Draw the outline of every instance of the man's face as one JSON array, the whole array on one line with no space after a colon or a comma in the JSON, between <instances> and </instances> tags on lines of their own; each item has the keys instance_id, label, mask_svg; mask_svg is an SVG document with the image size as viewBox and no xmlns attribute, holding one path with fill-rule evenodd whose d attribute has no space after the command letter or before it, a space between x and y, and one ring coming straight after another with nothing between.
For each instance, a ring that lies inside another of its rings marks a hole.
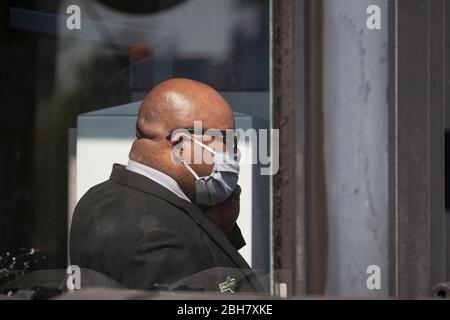
<instances>
[{"instance_id":1,"label":"man's face","mask_svg":"<svg viewBox=\"0 0 450 320\"><path fill-rule=\"evenodd\" d=\"M219 117L211 121L211 119L201 122L202 126L202 130L195 131L192 122L187 126L176 128L174 134L170 134L170 138L172 142L172 150L171 161L179 166L183 168L177 181L183 189L193 197L195 194L195 178L184 166L179 163L182 159L200 177L211 175L214 165L214 155L210 150L219 151L227 151L234 148L234 118L230 117ZM197 120L194 125L199 125ZM232 132L227 134L227 129ZM188 129L186 130L178 130L180 129Z\"/></svg>"},{"instance_id":2,"label":"man's face","mask_svg":"<svg viewBox=\"0 0 450 320\"><path fill-rule=\"evenodd\" d=\"M173 139L179 142L173 150L174 156L175 157L182 160L193 168L201 176L207 176L211 173L214 163L214 156L215 152L225 151L231 154L237 151L237 148L234 130L230 128L226 131L212 130L208 130L204 133L193 133L189 132L177 133L173 134Z\"/></svg>"}]
</instances>

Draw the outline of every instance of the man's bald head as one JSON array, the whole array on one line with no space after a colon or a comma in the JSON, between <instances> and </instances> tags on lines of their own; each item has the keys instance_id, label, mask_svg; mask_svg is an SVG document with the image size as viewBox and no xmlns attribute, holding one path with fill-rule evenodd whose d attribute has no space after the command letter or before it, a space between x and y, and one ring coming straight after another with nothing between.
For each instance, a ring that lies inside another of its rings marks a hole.
<instances>
[{"instance_id":1,"label":"man's bald head","mask_svg":"<svg viewBox=\"0 0 450 320\"><path fill-rule=\"evenodd\" d=\"M234 127L234 120L233 113L229 105L219 93L211 87L203 83L188 79L177 78L165 81L159 84L151 90L142 103L140 107L137 125L140 131L149 137L164 135L164 137L173 130L180 128L194 128L194 121L202 121L202 126L206 129L211 128L223 130Z\"/></svg>"},{"instance_id":2,"label":"man's bald head","mask_svg":"<svg viewBox=\"0 0 450 320\"><path fill-rule=\"evenodd\" d=\"M130 154L130 159L134 160L163 172L174 178L189 196L193 198L194 182L183 166L175 163L172 158L172 149L175 143L166 139L171 132L177 129L187 129L194 128L194 121L201 121L202 129L218 129L222 131L234 128L234 116L230 107L223 97L213 88L203 83L188 79L177 78L165 81L159 84L152 89L143 101L140 107L136 127L141 136L146 139L135 139ZM195 169L201 175L206 175L212 170L212 166L200 166Z\"/></svg>"}]
</instances>

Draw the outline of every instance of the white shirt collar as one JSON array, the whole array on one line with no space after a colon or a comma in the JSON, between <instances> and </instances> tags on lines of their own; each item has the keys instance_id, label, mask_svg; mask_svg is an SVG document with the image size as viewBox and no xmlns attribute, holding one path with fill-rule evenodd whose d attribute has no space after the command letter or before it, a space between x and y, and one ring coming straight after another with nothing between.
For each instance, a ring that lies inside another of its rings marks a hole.
<instances>
[{"instance_id":1,"label":"white shirt collar","mask_svg":"<svg viewBox=\"0 0 450 320\"><path fill-rule=\"evenodd\" d=\"M171 177L164 173L160 171L142 164L133 160L129 159L126 169L134 172L144 176L152 180L161 185L175 194L179 197L191 203L191 201L185 194L181 189L176 181Z\"/></svg>"}]
</instances>

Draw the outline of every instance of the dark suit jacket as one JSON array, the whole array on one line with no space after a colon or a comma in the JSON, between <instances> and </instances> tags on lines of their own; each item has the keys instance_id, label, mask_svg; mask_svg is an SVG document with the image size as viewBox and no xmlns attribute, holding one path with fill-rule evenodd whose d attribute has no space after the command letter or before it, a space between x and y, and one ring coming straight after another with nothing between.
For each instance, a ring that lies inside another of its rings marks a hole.
<instances>
[{"instance_id":1,"label":"dark suit jacket","mask_svg":"<svg viewBox=\"0 0 450 320\"><path fill-rule=\"evenodd\" d=\"M70 252L71 264L98 271L122 283L128 288L151 289L157 285L181 284L192 288L218 291L222 288L228 291L259 292L263 290L255 275L237 250L245 244L237 224L227 237L218 227L208 220L196 205L182 199L154 181L143 176L128 170L122 165L114 164L110 179L90 189L78 203L73 216L70 235ZM229 284L232 290L227 290ZM233 285L234 279L237 285Z\"/></svg>"}]
</instances>

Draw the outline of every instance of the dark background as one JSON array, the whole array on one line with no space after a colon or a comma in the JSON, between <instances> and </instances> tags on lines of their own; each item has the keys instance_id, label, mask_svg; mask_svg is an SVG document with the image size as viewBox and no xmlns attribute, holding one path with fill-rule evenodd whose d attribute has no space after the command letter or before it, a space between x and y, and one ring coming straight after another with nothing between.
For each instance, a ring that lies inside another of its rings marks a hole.
<instances>
[{"instance_id":1,"label":"dark background","mask_svg":"<svg viewBox=\"0 0 450 320\"><path fill-rule=\"evenodd\" d=\"M46 266L50 268L66 267L67 247L68 173L68 129L76 126L76 117L81 113L132 101L134 92L146 92L156 84L147 80L130 82L130 66L134 61L129 47L110 45L114 53L106 55L100 50L89 62L77 70L80 81L75 89L68 93L59 94L56 87L57 51L63 36L16 29L10 26L10 8L14 7L54 14L58 12L60 1L0 1L0 177L0 254L22 247L33 247L39 249L48 259ZM237 28L233 38L231 55L224 61L212 61L201 57L197 59L174 56L172 77L186 77L205 82L222 91L269 91L269 14L268 1L249 1L232 1L236 11L249 6L260 7L258 35L254 38L247 40ZM115 8L139 15L176 8L181 1L112 1L102 1ZM114 80L104 84L115 74L119 74ZM142 67L151 69L153 65L146 63ZM145 75L145 69L140 72Z\"/></svg>"}]
</instances>

